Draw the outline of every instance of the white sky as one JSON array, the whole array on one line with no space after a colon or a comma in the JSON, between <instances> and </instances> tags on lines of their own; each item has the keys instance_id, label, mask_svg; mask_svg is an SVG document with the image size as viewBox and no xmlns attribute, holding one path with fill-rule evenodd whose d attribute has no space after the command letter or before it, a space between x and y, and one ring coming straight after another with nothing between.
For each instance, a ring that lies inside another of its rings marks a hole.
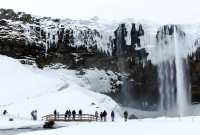
<instances>
[{"instance_id":1,"label":"white sky","mask_svg":"<svg viewBox=\"0 0 200 135\"><path fill-rule=\"evenodd\" d=\"M35 15L45 16L49 16L59 18L83 19L87 19L95 16L99 16L100 18L112 20L110 19L119 19L128 18L143 19L152 21L160 23L193 23L200 22L200 0L0 0L0 8L10 8L14 9L18 11L24 11L28 13L31 13Z\"/></svg>"}]
</instances>

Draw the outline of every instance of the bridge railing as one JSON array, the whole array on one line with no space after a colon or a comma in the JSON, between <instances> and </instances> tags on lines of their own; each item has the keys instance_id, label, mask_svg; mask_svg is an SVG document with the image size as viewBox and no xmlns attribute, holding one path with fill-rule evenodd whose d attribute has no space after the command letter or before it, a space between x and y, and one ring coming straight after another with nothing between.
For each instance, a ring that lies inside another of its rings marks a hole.
<instances>
[{"instance_id":1,"label":"bridge railing","mask_svg":"<svg viewBox=\"0 0 200 135\"><path fill-rule=\"evenodd\" d=\"M74 118L72 115L69 117L65 117L65 115L63 114L56 115L52 114L48 114L50 115L43 116L42 119L48 121L52 120L57 121L96 121L97 119L95 115L87 114L81 114L83 115L76 114Z\"/></svg>"}]
</instances>

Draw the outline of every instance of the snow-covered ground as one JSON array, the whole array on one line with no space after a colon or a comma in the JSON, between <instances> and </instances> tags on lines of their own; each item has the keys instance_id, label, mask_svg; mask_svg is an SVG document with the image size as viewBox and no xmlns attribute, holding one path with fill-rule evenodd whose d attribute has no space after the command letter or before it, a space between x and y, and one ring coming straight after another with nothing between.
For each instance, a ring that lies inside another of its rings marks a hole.
<instances>
[{"instance_id":1,"label":"snow-covered ground","mask_svg":"<svg viewBox=\"0 0 200 135\"><path fill-rule=\"evenodd\" d=\"M122 122L117 122L111 123L113 122L101 123L102 122L96 123L79 123L79 124L53 130L41 131L32 132L28 133L23 133L19 135L62 135L66 134L81 135L86 135L84 134L91 135L121 135L125 134L127 135L131 134L140 135L183 135L198 134L199 130L200 121L200 117L188 117L186 118L167 118L151 119L137 120L133 120L126 122L120 121Z\"/></svg>"},{"instance_id":2,"label":"snow-covered ground","mask_svg":"<svg viewBox=\"0 0 200 135\"><path fill-rule=\"evenodd\" d=\"M17 118L19 119L14 119L14 121L9 121L10 116L9 118L9 116L4 116L0 115L0 130L16 129L21 128L37 128L42 127L43 121L36 121L28 120L24 120Z\"/></svg>"}]
</instances>

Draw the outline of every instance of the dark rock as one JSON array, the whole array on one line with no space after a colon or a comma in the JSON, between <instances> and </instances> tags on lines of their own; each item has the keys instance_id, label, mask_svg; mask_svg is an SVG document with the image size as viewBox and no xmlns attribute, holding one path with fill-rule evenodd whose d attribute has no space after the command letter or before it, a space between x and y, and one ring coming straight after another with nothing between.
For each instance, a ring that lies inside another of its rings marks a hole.
<instances>
[{"instance_id":1,"label":"dark rock","mask_svg":"<svg viewBox=\"0 0 200 135\"><path fill-rule=\"evenodd\" d=\"M13 118L9 118L9 121L14 121L14 119Z\"/></svg>"},{"instance_id":2,"label":"dark rock","mask_svg":"<svg viewBox=\"0 0 200 135\"><path fill-rule=\"evenodd\" d=\"M129 117L129 119L138 119L138 117L137 117L133 114L132 113Z\"/></svg>"},{"instance_id":3,"label":"dark rock","mask_svg":"<svg viewBox=\"0 0 200 135\"><path fill-rule=\"evenodd\" d=\"M126 46L126 41L125 39L127 35L127 32L125 24L121 24L114 33L115 35L114 44L115 46L113 51L113 55L117 56L121 56L124 55L124 51Z\"/></svg>"},{"instance_id":4,"label":"dark rock","mask_svg":"<svg viewBox=\"0 0 200 135\"><path fill-rule=\"evenodd\" d=\"M137 32L136 27L134 23L132 24L131 35L131 45L135 47L137 44L138 47L142 46L140 44L140 38L139 37L144 35L144 31L141 24L139 25L139 29Z\"/></svg>"},{"instance_id":5,"label":"dark rock","mask_svg":"<svg viewBox=\"0 0 200 135\"><path fill-rule=\"evenodd\" d=\"M0 24L1 26L5 26L8 25L7 21L3 20L0 20Z\"/></svg>"},{"instance_id":6,"label":"dark rock","mask_svg":"<svg viewBox=\"0 0 200 135\"><path fill-rule=\"evenodd\" d=\"M192 102L196 102L200 103L200 46L194 54L193 52L193 55L188 58L188 62L190 67L191 85L192 97Z\"/></svg>"},{"instance_id":7,"label":"dark rock","mask_svg":"<svg viewBox=\"0 0 200 135\"><path fill-rule=\"evenodd\" d=\"M50 120L50 121L45 122L43 126L43 128L53 128L53 127L55 123L55 121L54 120Z\"/></svg>"}]
</instances>

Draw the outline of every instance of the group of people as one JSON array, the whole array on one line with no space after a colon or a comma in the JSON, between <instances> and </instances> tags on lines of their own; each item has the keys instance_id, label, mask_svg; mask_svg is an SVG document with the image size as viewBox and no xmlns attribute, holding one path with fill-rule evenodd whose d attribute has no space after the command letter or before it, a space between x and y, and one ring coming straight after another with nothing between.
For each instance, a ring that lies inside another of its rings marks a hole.
<instances>
[{"instance_id":1,"label":"group of people","mask_svg":"<svg viewBox=\"0 0 200 135\"><path fill-rule=\"evenodd\" d=\"M33 110L32 112L31 110L31 116L32 120L37 120L37 110Z\"/></svg>"},{"instance_id":2,"label":"group of people","mask_svg":"<svg viewBox=\"0 0 200 135\"><path fill-rule=\"evenodd\" d=\"M8 113L7 110L4 110L3 113L3 115L6 115Z\"/></svg>"},{"instance_id":3,"label":"group of people","mask_svg":"<svg viewBox=\"0 0 200 135\"><path fill-rule=\"evenodd\" d=\"M65 121L66 120L76 120L76 115L78 119L82 119L83 111L80 109L78 112L78 116L77 113L75 110L70 111L72 110L66 110L64 114ZM98 113L100 112L96 111L94 116L95 116L96 121L100 120L101 121L107 121L107 116L108 114L106 110L103 110L105 111ZM54 110L53 115L54 113L54 117L55 119L59 119L59 112L56 110ZM115 112L113 111L111 111L110 116L111 116L111 120L114 121L115 121ZM127 121L128 117L128 113L126 110L124 113L124 120Z\"/></svg>"},{"instance_id":4,"label":"group of people","mask_svg":"<svg viewBox=\"0 0 200 135\"><path fill-rule=\"evenodd\" d=\"M107 112L105 110L102 112L100 112L100 121L107 121ZM115 121L115 112L113 111L111 111L110 116L111 116L111 120L114 121ZM128 113L126 110L124 113L124 120L127 121L128 117ZM96 121L98 121L98 116L99 118L97 110L95 113Z\"/></svg>"},{"instance_id":5,"label":"group of people","mask_svg":"<svg viewBox=\"0 0 200 135\"><path fill-rule=\"evenodd\" d=\"M107 111L105 109L102 113L101 111L99 115L97 111L96 110L95 115L96 121L98 121L99 116L100 118L100 120L103 121L107 121Z\"/></svg>"},{"instance_id":6,"label":"group of people","mask_svg":"<svg viewBox=\"0 0 200 135\"><path fill-rule=\"evenodd\" d=\"M78 115L77 114L75 110L66 110L64 114L65 121L66 120L76 120L76 119L76 115L78 119L82 119L83 112L81 109L78 111ZM96 121L100 120L101 121L107 121L107 116L108 114L106 110L103 110L105 111L98 113L100 112L96 111L94 116L95 116ZM37 110L34 110L31 112L31 116L32 120L37 120ZM113 111L112 110L110 114L111 120L111 121L115 121L115 112ZM59 119L59 112L55 109L53 113L54 114L54 118L57 119ZM127 121L128 117L128 113L126 110L124 113L124 120ZM4 111L4 114L8 112L6 111Z\"/></svg>"},{"instance_id":7,"label":"group of people","mask_svg":"<svg viewBox=\"0 0 200 135\"><path fill-rule=\"evenodd\" d=\"M107 113L104 109L104 111L100 113L100 120L102 121L106 121L107 119ZM111 120L114 121L115 119L115 115L114 111L111 111L110 116L111 116ZM127 121L128 117L128 113L126 110L124 113L124 120ZM98 121L98 116L99 118L97 110L95 113L96 121Z\"/></svg>"},{"instance_id":8,"label":"group of people","mask_svg":"<svg viewBox=\"0 0 200 135\"><path fill-rule=\"evenodd\" d=\"M76 113L77 114L75 110L70 111L72 110L66 110L65 115L64 113L65 120L68 119L68 120L72 118L74 121L76 117ZM55 118L59 117L59 112L56 111L58 110L54 110L54 118L57 119ZM82 117L82 113L83 115L81 108L78 112L78 115L81 120ZM71 116L72 116L72 117L71 118Z\"/></svg>"},{"instance_id":9,"label":"group of people","mask_svg":"<svg viewBox=\"0 0 200 135\"><path fill-rule=\"evenodd\" d=\"M66 110L65 114L64 115L65 120L76 120L76 115L77 117L76 113L77 114L75 110ZM95 116L96 121L100 120L101 121L107 121L107 112L105 109L102 113L101 111L99 115L98 111L96 111L94 116ZM31 110L31 119L33 120L37 120L37 110L33 110L32 112ZM54 110L53 115L54 113L54 117L55 119L59 118L59 112L56 110ZM112 122L113 121L115 121L115 113L113 110L110 114ZM78 112L78 118L81 119L82 119L83 111L80 109ZM127 121L128 117L128 112L126 111L124 111L124 120ZM6 115L8 113L7 110L4 110L3 113L3 115Z\"/></svg>"}]
</instances>

